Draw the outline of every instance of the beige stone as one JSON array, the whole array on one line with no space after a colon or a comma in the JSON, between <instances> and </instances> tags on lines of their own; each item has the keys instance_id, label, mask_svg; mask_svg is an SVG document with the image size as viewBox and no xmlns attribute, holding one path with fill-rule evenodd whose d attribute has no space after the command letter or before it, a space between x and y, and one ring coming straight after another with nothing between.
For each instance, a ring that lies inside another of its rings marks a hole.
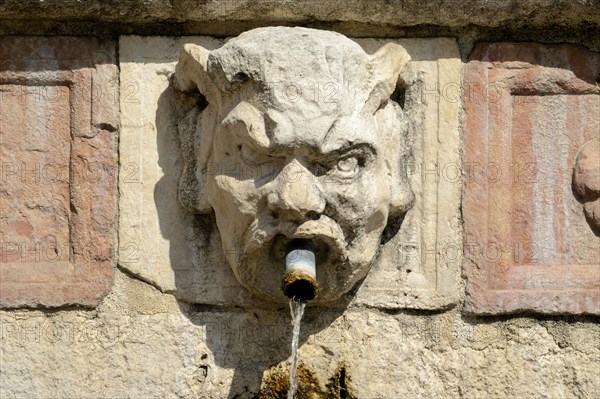
<instances>
[{"instance_id":1,"label":"beige stone","mask_svg":"<svg viewBox=\"0 0 600 399\"><path fill-rule=\"evenodd\" d=\"M121 42L122 133L121 146L121 198L120 265L166 292L174 292L178 298L191 302L259 306L238 284L226 263L235 263L243 250L234 238L222 247L211 215L194 217L183 211L177 201L177 187L184 160L180 158L175 127L196 101L193 97L179 94L169 86L168 78L173 71L178 49L185 43L195 43L209 49L218 47L222 43L206 38L154 38L122 37ZM413 60L405 72L407 89L398 95L408 119L414 125L413 158L403 160L410 186L417 196L401 227L397 220L384 234L386 242L372 270L355 297L356 303L384 307L434 308L451 304L455 299L461 249L459 220L460 170L458 123L459 100L456 96L460 82L460 60L455 42L450 39L409 39L394 41L407 49ZM181 197L188 208L205 209L205 202L189 188L184 174ZM358 40L368 53L374 53L390 41ZM240 164L233 162L226 165L229 170L207 170L213 173L241 175ZM323 101L336 94L335 90L316 80ZM308 74L305 81L299 81L299 87L310 88ZM183 156L193 159L188 147L183 146ZM207 93L208 102L215 101L216 91ZM389 187L403 187L401 179ZM282 277L274 277L271 281L279 285ZM331 56L343 58L343 53ZM242 97L249 93L238 91ZM316 94L305 89L305 94ZM342 96L343 101L354 101ZM352 293L344 301L352 299Z\"/></svg>"},{"instance_id":2,"label":"beige stone","mask_svg":"<svg viewBox=\"0 0 600 399\"><path fill-rule=\"evenodd\" d=\"M574 169L573 182L576 195L580 196L583 200L592 200L600 197L600 138L594 138L583 145L577 157Z\"/></svg>"},{"instance_id":3,"label":"beige stone","mask_svg":"<svg viewBox=\"0 0 600 399\"><path fill-rule=\"evenodd\" d=\"M411 57L404 96L404 108L413 130L413 160L407 164L409 184L415 196L413 207L407 212L401 228L382 248L378 261L356 295L355 303L386 308L403 308L430 309L450 306L456 301L462 254L462 221L460 213L462 174L460 123L460 88L462 84L462 65L455 40L448 38L433 39L406 39L394 41L406 48ZM369 53L389 41L359 39L358 43Z\"/></svg>"},{"instance_id":4,"label":"beige stone","mask_svg":"<svg viewBox=\"0 0 600 399\"><path fill-rule=\"evenodd\" d=\"M194 103L170 88L168 78L174 71L181 46L186 43L197 42L208 48L218 48L224 41L208 38L184 38L177 40L162 38L123 37L120 41L121 59L121 122L122 130L120 142L120 224L119 265L166 292L178 292L178 297L191 302L219 303L223 298L236 297L240 294L239 286L223 259L217 233L213 231L210 219L196 220L178 203L177 196L182 164L176 130L177 122ZM203 299L209 293L210 300Z\"/></svg>"},{"instance_id":5,"label":"beige stone","mask_svg":"<svg viewBox=\"0 0 600 399\"><path fill-rule=\"evenodd\" d=\"M313 303L327 303L337 300L366 276L378 251L381 235L389 220L403 217L413 202L405 167L410 161L409 127L407 117L399 105L390 98L396 87L404 84L409 57L405 49L396 44L386 44L370 56L355 42L337 33L304 28L270 27L248 31L214 51L189 43L181 52L175 75L178 88L186 92L199 91L209 103L203 111L193 107L180 126L180 142L185 156L179 198L191 212L206 214L214 212L225 256L239 283L261 299L286 303L288 299L280 288L289 245L300 241L310 248L310 256L316 258L316 273L302 274L319 287ZM291 269L284 279L284 287L299 286L307 279ZM331 88L331 95L319 94L320 88ZM239 253L226 250L239 247Z\"/></svg>"},{"instance_id":6,"label":"beige stone","mask_svg":"<svg viewBox=\"0 0 600 399\"><path fill-rule=\"evenodd\" d=\"M15 310L0 312L0 354L2 361L0 384L2 398L43 397L113 398L122 396L215 399L236 397L253 398L263 384L263 392L276 389L272 384L286 377L289 364L291 328L288 309L247 311L222 307L177 305L170 296L117 271L114 288L98 308L90 311L64 310L53 312ZM341 314L338 310L308 307L305 312L300 335L300 362L320 391L336 393L335 384L340 385L340 371L343 367L347 391L359 398L431 397L452 398L485 396L502 397L523 397L538 396L571 398L599 396L598 362L600 357L600 325L593 319L563 320L559 318L544 320L525 317L476 319L464 317L457 309L440 314L413 314L382 312L376 309L352 308Z\"/></svg>"},{"instance_id":7,"label":"beige stone","mask_svg":"<svg viewBox=\"0 0 600 399\"><path fill-rule=\"evenodd\" d=\"M584 145L577 156L573 174L573 185L576 196L583 202L584 211L591 228L598 235L600 235L600 137L594 138Z\"/></svg>"}]
</instances>

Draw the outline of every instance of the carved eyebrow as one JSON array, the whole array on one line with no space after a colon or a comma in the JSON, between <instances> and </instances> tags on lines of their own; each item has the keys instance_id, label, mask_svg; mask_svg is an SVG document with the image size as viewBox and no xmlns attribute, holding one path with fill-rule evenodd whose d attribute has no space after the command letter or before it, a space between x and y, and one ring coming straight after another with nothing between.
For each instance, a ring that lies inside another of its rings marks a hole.
<instances>
[{"instance_id":1,"label":"carved eyebrow","mask_svg":"<svg viewBox=\"0 0 600 399\"><path fill-rule=\"evenodd\" d=\"M371 152L376 155L377 153L377 148L376 141L368 131L362 130L357 126L352 126L345 131L339 124L337 119L332 125L325 136L321 150L321 154L328 154L336 152L342 152L357 147L364 146L368 147Z\"/></svg>"},{"instance_id":2,"label":"carved eyebrow","mask_svg":"<svg viewBox=\"0 0 600 399\"><path fill-rule=\"evenodd\" d=\"M238 138L264 151L268 151L270 142L266 132L265 121L260 111L250 104L246 102L242 102L236 106L222 122L225 125L232 127L232 133Z\"/></svg>"},{"instance_id":3,"label":"carved eyebrow","mask_svg":"<svg viewBox=\"0 0 600 399\"><path fill-rule=\"evenodd\" d=\"M375 147L371 143L365 142L346 142L345 144L337 148L332 149L323 154L323 158L327 159L334 158L338 158L342 156L346 155L350 153L369 153L374 156L378 155Z\"/></svg>"}]
</instances>

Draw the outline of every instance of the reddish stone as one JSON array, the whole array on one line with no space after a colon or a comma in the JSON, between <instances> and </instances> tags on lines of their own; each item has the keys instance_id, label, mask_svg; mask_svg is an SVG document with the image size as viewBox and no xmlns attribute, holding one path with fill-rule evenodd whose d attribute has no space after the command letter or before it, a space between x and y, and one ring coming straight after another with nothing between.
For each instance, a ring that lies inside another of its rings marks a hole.
<instances>
[{"instance_id":1,"label":"reddish stone","mask_svg":"<svg viewBox=\"0 0 600 399\"><path fill-rule=\"evenodd\" d=\"M577 46L503 43L477 45L466 68L464 77L465 131L465 169L467 173L464 186L463 209L465 228L465 254L464 273L467 280L466 312L482 314L493 314L529 311L548 313L600 314L600 238L590 225L573 180L573 167L581 147L590 140L596 140L600 132L600 90L595 82L600 70L600 55ZM591 155L585 159L586 164L594 162ZM589 171L586 182L595 179ZM594 185L586 183L586 190L590 191Z\"/></svg>"},{"instance_id":2,"label":"reddish stone","mask_svg":"<svg viewBox=\"0 0 600 399\"><path fill-rule=\"evenodd\" d=\"M114 255L116 203L116 137L118 102L115 96L117 88L117 73L114 44L99 44L95 39L54 37L50 38L9 37L0 39L0 256L0 307L50 307L70 305L95 306L112 285L114 270Z\"/></svg>"}]
</instances>

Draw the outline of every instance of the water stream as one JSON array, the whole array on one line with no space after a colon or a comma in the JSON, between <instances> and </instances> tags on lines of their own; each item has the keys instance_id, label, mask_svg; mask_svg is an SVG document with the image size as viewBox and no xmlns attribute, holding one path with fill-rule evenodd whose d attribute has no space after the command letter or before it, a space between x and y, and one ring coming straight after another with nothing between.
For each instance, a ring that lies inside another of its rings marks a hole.
<instances>
[{"instance_id":1,"label":"water stream","mask_svg":"<svg viewBox=\"0 0 600 399\"><path fill-rule=\"evenodd\" d=\"M292 352L292 362L290 368L290 387L288 391L287 399L294 399L294 397L298 387L297 375L299 334L300 330L301 321L305 308L306 302L299 301L294 299L289 300L293 329L293 334L291 350Z\"/></svg>"}]
</instances>

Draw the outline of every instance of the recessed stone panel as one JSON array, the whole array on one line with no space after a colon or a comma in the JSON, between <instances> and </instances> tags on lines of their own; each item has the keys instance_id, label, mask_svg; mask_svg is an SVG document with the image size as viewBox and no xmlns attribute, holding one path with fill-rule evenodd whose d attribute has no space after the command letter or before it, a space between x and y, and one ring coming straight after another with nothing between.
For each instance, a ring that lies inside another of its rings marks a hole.
<instances>
[{"instance_id":1,"label":"recessed stone panel","mask_svg":"<svg viewBox=\"0 0 600 399\"><path fill-rule=\"evenodd\" d=\"M117 127L116 66L114 62L114 46L100 45L93 39L56 38L12 38L0 39L0 154L1 158L0 223L1 234L0 261L0 307L81 305L94 306L112 284L116 205L116 161L115 134Z\"/></svg>"},{"instance_id":2,"label":"recessed stone panel","mask_svg":"<svg viewBox=\"0 0 600 399\"><path fill-rule=\"evenodd\" d=\"M600 140L600 92L596 81L600 67L600 55L575 46L545 46L537 44L479 44L472 56L465 75L466 132L464 212L466 236L465 247L465 274L468 279L466 304L468 312L493 314L523 311L535 311L545 313L600 313L600 235L585 211L586 204L595 202L600 195L584 198L575 191L574 169L581 149ZM590 178L582 180L582 190L597 190L598 184L592 184L594 166L588 160L585 168Z\"/></svg>"},{"instance_id":3,"label":"recessed stone panel","mask_svg":"<svg viewBox=\"0 0 600 399\"><path fill-rule=\"evenodd\" d=\"M226 254L241 254L241 248L222 248L213 215L193 215L184 210L177 198L183 163L177 129L178 124L199 99L176 91L170 81L182 44L194 43L210 50L221 46L225 41L208 37L148 38L129 36L120 39L121 83L121 116L120 229L119 264L132 273L187 302L228 305L261 306L236 280L226 259ZM460 191L462 170L459 147L459 124L461 65L457 44L453 39L413 39L391 40L360 39L356 40L370 55L389 42L398 43L406 49L412 58L405 87L395 93L393 99L402 105L411 122L412 161L406 166L415 201L402 222L388 227L384 234L378 259L365 279L346 298L354 304L386 308L414 308L433 309L451 306L456 300L462 252L462 234L460 220ZM302 86L324 100L335 95L335 87L319 84L308 86ZM244 173L231 164L232 170L213 170L212 173Z\"/></svg>"}]
</instances>

